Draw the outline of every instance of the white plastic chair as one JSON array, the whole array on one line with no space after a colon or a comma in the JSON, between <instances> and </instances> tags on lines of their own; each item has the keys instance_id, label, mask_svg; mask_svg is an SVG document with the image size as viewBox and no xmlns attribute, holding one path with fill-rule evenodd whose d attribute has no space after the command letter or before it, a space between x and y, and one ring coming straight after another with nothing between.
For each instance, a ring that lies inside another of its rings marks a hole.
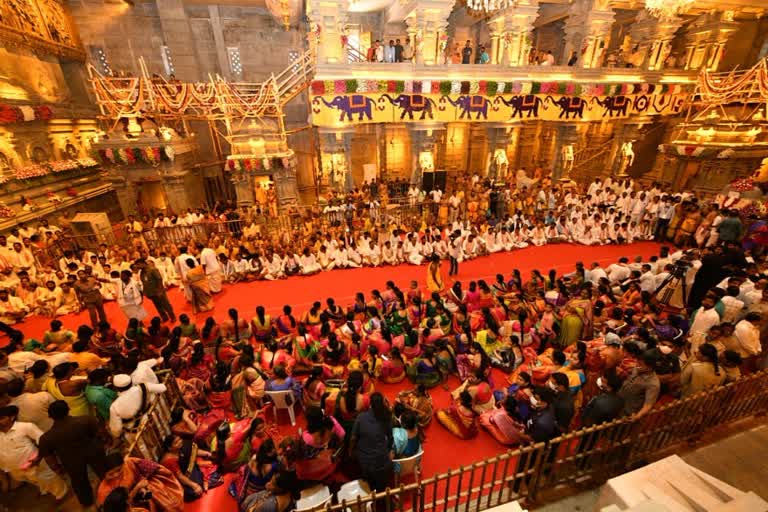
<instances>
[{"instance_id":1,"label":"white plastic chair","mask_svg":"<svg viewBox=\"0 0 768 512\"><path fill-rule=\"evenodd\" d=\"M266 391L266 394L271 400L274 405L275 422L277 423L277 413L279 409L286 409L288 412L292 426L295 426L296 422L294 407L300 402L296 398L292 390L284 390L280 391Z\"/></svg>"},{"instance_id":2,"label":"white plastic chair","mask_svg":"<svg viewBox=\"0 0 768 512\"><path fill-rule=\"evenodd\" d=\"M367 483L363 480L355 480L343 484L336 495L337 503L341 504L343 500L346 500L348 506L344 512L371 512L373 508L373 503L368 501L365 505L364 510L359 510L356 501L358 497L364 498L370 495L370 489Z\"/></svg>"},{"instance_id":3,"label":"white plastic chair","mask_svg":"<svg viewBox=\"0 0 768 512\"><path fill-rule=\"evenodd\" d=\"M318 485L301 491L301 496L296 505L296 512L306 511L318 507L324 506L331 501L332 496L328 487L324 485Z\"/></svg>"},{"instance_id":4,"label":"white plastic chair","mask_svg":"<svg viewBox=\"0 0 768 512\"><path fill-rule=\"evenodd\" d=\"M395 475L395 480L396 486L399 482L401 477L415 473L416 469L421 467L421 462L424 452L422 447L417 454L406 458L397 459L393 459L393 463L399 464L399 470Z\"/></svg>"}]
</instances>

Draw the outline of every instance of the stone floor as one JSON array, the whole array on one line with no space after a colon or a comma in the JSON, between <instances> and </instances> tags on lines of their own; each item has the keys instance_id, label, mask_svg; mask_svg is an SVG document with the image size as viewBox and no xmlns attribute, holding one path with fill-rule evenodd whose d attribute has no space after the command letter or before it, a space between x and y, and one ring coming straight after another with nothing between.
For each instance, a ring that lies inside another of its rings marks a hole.
<instances>
[{"instance_id":1,"label":"stone floor","mask_svg":"<svg viewBox=\"0 0 768 512\"><path fill-rule=\"evenodd\" d=\"M768 462L768 423L764 422L741 432L737 432L680 455L687 463L742 491L752 491L768 501ZM600 488L577 494L534 509L538 512L590 512L596 510Z\"/></svg>"}]
</instances>

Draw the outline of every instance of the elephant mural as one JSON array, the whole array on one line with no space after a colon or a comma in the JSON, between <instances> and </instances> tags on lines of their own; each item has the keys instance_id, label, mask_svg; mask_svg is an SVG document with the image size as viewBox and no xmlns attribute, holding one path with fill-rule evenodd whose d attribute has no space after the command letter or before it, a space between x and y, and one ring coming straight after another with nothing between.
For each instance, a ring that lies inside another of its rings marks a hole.
<instances>
[{"instance_id":1,"label":"elephant mural","mask_svg":"<svg viewBox=\"0 0 768 512\"><path fill-rule=\"evenodd\" d=\"M569 96L562 96L556 100L551 96L547 95L546 100L559 106L560 110L559 118L571 119L571 117L581 119L583 118L584 110L587 106L587 101L579 97Z\"/></svg>"},{"instance_id":2,"label":"elephant mural","mask_svg":"<svg viewBox=\"0 0 768 512\"><path fill-rule=\"evenodd\" d=\"M316 96L313 100L313 111L318 114L321 110L314 108L324 103L326 107L341 110L341 115L338 121L344 121L346 116L348 121L353 121L352 116L357 113L359 122L365 118L372 122L372 113L375 106L375 102L372 98L357 94L351 95L340 95L335 97L329 102L320 96ZM383 111L383 106L378 108Z\"/></svg>"},{"instance_id":3,"label":"elephant mural","mask_svg":"<svg viewBox=\"0 0 768 512\"><path fill-rule=\"evenodd\" d=\"M414 119L413 112L421 112L419 120L425 120L426 115L430 119L434 119L433 113L433 109L436 105L434 100L422 94L401 94L394 98L387 94L383 94L379 99L379 103L386 99L393 105L401 110L400 120L404 119L406 113L411 121Z\"/></svg>"},{"instance_id":4,"label":"elephant mural","mask_svg":"<svg viewBox=\"0 0 768 512\"><path fill-rule=\"evenodd\" d=\"M602 115L604 118L607 114L609 117L620 116L627 116L627 110L632 103L631 98L623 95L617 95L615 96L610 96L606 97L602 100L598 97L594 97L589 101L598 103L604 110Z\"/></svg>"},{"instance_id":5,"label":"elephant mural","mask_svg":"<svg viewBox=\"0 0 768 512\"><path fill-rule=\"evenodd\" d=\"M489 102L487 98L481 95L461 95L454 102L449 96L442 96L440 99L440 105L439 109L443 112L446 108L444 104L447 102L454 106L461 108L462 112L459 117L459 119L463 119L466 117L471 120L471 113L476 113L475 119L480 119L481 116L487 120Z\"/></svg>"},{"instance_id":6,"label":"elephant mural","mask_svg":"<svg viewBox=\"0 0 768 512\"><path fill-rule=\"evenodd\" d=\"M527 117L538 117L539 106L545 110L548 108L540 97L530 94L528 95L517 95L511 96L509 100L505 99L502 95L494 99L494 105L498 105L500 101L512 109L510 118L518 117L523 118L523 114L527 112ZM494 110L499 110L499 107L493 106Z\"/></svg>"}]
</instances>

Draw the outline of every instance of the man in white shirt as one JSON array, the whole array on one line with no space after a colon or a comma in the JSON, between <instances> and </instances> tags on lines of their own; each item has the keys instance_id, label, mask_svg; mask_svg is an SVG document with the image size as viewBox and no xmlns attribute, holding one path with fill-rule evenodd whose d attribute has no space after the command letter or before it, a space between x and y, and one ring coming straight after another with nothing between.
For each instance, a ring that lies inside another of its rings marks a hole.
<instances>
[{"instance_id":1,"label":"man in white shirt","mask_svg":"<svg viewBox=\"0 0 768 512\"><path fill-rule=\"evenodd\" d=\"M133 384L136 385L143 383L157 384L159 381L153 369L157 365L162 364L163 360L164 359L161 357L139 361L135 358L129 358L126 363L126 368L131 371L130 377Z\"/></svg>"},{"instance_id":2,"label":"man in white shirt","mask_svg":"<svg viewBox=\"0 0 768 512\"><path fill-rule=\"evenodd\" d=\"M738 299L740 291L738 286L732 285L727 287L726 294L720 299L724 306L724 310L722 318L722 322L727 322L735 324L741 319L746 304L741 300Z\"/></svg>"},{"instance_id":3,"label":"man in white shirt","mask_svg":"<svg viewBox=\"0 0 768 512\"><path fill-rule=\"evenodd\" d=\"M449 198L448 202L449 204L449 224L454 222L458 219L460 208L461 203L461 199L454 191Z\"/></svg>"},{"instance_id":4,"label":"man in white shirt","mask_svg":"<svg viewBox=\"0 0 768 512\"><path fill-rule=\"evenodd\" d=\"M739 342L740 348L740 353L743 358L749 358L757 356L761 353L760 330L759 328L762 318L759 313L751 312L746 315L744 319L737 323L734 330L734 335Z\"/></svg>"},{"instance_id":5,"label":"man in white shirt","mask_svg":"<svg viewBox=\"0 0 768 512\"><path fill-rule=\"evenodd\" d=\"M117 294L117 302L123 312L126 316L128 320L135 318L141 322L149 315L143 307L143 299L140 282L133 278L133 273L129 270L123 270L120 274L120 279L111 279L111 282L116 286Z\"/></svg>"},{"instance_id":6,"label":"man in white shirt","mask_svg":"<svg viewBox=\"0 0 768 512\"><path fill-rule=\"evenodd\" d=\"M202 242L197 242L196 247L199 252L200 264L202 265L209 283L210 291L213 293L217 293L221 292L223 279L221 268L218 258L214 250L205 246Z\"/></svg>"},{"instance_id":7,"label":"man in white shirt","mask_svg":"<svg viewBox=\"0 0 768 512\"><path fill-rule=\"evenodd\" d=\"M134 433L140 422L143 414L147 410L153 399L153 395L165 392L167 387L163 384L143 383L133 385L131 377L125 374L118 374L113 379L113 386L119 394L110 407L109 411L110 415L108 426L113 437L117 438L125 431L129 434Z\"/></svg>"},{"instance_id":8,"label":"man in white shirt","mask_svg":"<svg viewBox=\"0 0 768 512\"><path fill-rule=\"evenodd\" d=\"M593 285L597 286L599 283L601 278L608 278L606 271L600 267L600 265L596 262L594 262L590 270L586 272L586 277Z\"/></svg>"},{"instance_id":9,"label":"man in white shirt","mask_svg":"<svg viewBox=\"0 0 768 512\"><path fill-rule=\"evenodd\" d=\"M7 388L7 394L11 398L9 405L17 406L19 411L17 419L18 421L35 424L42 432L48 431L51 427L53 422L48 415L48 407L55 400L51 394L45 391L37 392L24 392L24 381L21 379L16 379L8 383Z\"/></svg>"},{"instance_id":10,"label":"man in white shirt","mask_svg":"<svg viewBox=\"0 0 768 512\"><path fill-rule=\"evenodd\" d=\"M646 291L651 293L655 292L656 288L656 276L651 269L651 265L646 263L642 265L641 274L639 281L640 285L642 291Z\"/></svg>"},{"instance_id":11,"label":"man in white shirt","mask_svg":"<svg viewBox=\"0 0 768 512\"><path fill-rule=\"evenodd\" d=\"M610 265L606 270L608 278L612 284L618 283L623 281L629 278L631 271L628 265L628 258L624 257L619 259L618 263Z\"/></svg>"},{"instance_id":12,"label":"man in white shirt","mask_svg":"<svg viewBox=\"0 0 768 512\"><path fill-rule=\"evenodd\" d=\"M179 246L179 250L180 254L175 258L174 265L176 273L179 277L181 284L180 286L183 287L186 300L191 303L192 299L192 290L187 284L186 274L191 269L187 264L187 260L190 259L194 262L194 267L198 264L197 259L193 256L187 253L187 249L186 246Z\"/></svg>"},{"instance_id":13,"label":"man in white shirt","mask_svg":"<svg viewBox=\"0 0 768 512\"><path fill-rule=\"evenodd\" d=\"M68 492L68 484L48 466L46 462L42 461L38 464L30 464L38 455L37 444L43 433L37 426L32 423L17 421L18 413L18 407L11 405L0 408L0 470L6 472L14 479L21 482L28 482L38 487L43 494L51 493L57 500L63 498Z\"/></svg>"}]
</instances>

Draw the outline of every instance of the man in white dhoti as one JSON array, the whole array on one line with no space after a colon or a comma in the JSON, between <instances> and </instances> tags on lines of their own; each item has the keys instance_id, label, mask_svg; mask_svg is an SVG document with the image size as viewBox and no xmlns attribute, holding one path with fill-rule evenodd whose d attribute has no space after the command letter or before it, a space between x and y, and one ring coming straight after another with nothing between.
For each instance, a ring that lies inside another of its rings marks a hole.
<instances>
[{"instance_id":1,"label":"man in white dhoti","mask_svg":"<svg viewBox=\"0 0 768 512\"><path fill-rule=\"evenodd\" d=\"M214 250L205 246L201 242L197 242L196 247L199 251L200 264L202 265L209 283L211 293L217 293L221 292L223 278L220 264L217 256Z\"/></svg>"},{"instance_id":2,"label":"man in white dhoti","mask_svg":"<svg viewBox=\"0 0 768 512\"><path fill-rule=\"evenodd\" d=\"M179 246L179 255L175 258L174 265L176 273L179 277L181 283L180 287L184 290L185 299L189 302L192 302L192 291L187 281L186 275L190 269L186 262L188 259L192 259L196 267L198 263L195 257L187 253L187 249L186 246Z\"/></svg>"},{"instance_id":3,"label":"man in white dhoti","mask_svg":"<svg viewBox=\"0 0 768 512\"><path fill-rule=\"evenodd\" d=\"M141 284L136 280L132 279L132 273L128 269L121 272L119 279L111 279L115 285L117 290L117 303L128 319L135 318L141 321L149 315L143 307L143 298L141 290Z\"/></svg>"}]
</instances>

